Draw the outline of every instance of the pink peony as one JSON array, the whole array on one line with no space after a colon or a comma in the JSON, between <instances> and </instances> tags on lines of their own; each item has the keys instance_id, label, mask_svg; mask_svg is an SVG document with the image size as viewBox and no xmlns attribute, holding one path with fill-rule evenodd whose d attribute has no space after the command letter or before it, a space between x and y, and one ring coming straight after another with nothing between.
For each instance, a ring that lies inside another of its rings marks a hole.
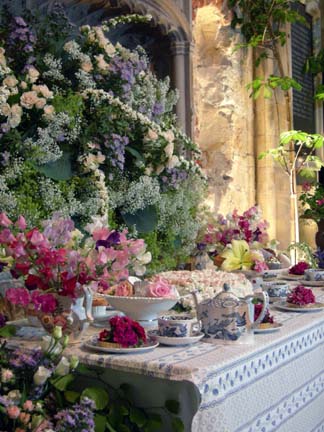
<instances>
[{"instance_id":1,"label":"pink peony","mask_svg":"<svg viewBox=\"0 0 324 432\"><path fill-rule=\"evenodd\" d=\"M151 282L150 283L148 289L148 297L172 297L172 288L168 282L164 279L162 277L158 276Z\"/></svg>"},{"instance_id":2,"label":"pink peony","mask_svg":"<svg viewBox=\"0 0 324 432\"><path fill-rule=\"evenodd\" d=\"M10 288L6 290L5 296L8 301L15 305L27 306L29 304L30 300L30 296L29 291L25 288Z\"/></svg>"},{"instance_id":3,"label":"pink peony","mask_svg":"<svg viewBox=\"0 0 324 432\"><path fill-rule=\"evenodd\" d=\"M303 306L304 305L311 304L315 303L316 300L314 295L311 289L307 288L306 288L302 285L298 285L297 287L293 289L291 293L287 295L287 302L290 303Z\"/></svg>"},{"instance_id":4,"label":"pink peony","mask_svg":"<svg viewBox=\"0 0 324 432\"><path fill-rule=\"evenodd\" d=\"M17 220L16 222L16 226L21 230L25 230L27 226L27 224L25 218L21 215L20 215Z\"/></svg>"},{"instance_id":5,"label":"pink peony","mask_svg":"<svg viewBox=\"0 0 324 432\"><path fill-rule=\"evenodd\" d=\"M289 269L289 274L299 275L303 275L305 271L306 270L310 268L309 264L307 262L301 261Z\"/></svg>"},{"instance_id":6,"label":"pink peony","mask_svg":"<svg viewBox=\"0 0 324 432\"><path fill-rule=\"evenodd\" d=\"M8 407L7 408L7 413L9 417L9 418L13 419L17 419L18 418L20 414L20 410L18 406L13 405Z\"/></svg>"}]
</instances>

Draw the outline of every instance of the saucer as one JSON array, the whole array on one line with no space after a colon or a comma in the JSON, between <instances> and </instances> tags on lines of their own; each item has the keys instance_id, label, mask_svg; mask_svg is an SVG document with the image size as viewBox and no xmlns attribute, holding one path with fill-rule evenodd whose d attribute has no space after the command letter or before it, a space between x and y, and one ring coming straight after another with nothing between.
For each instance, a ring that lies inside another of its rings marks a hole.
<instances>
[{"instance_id":1,"label":"saucer","mask_svg":"<svg viewBox=\"0 0 324 432\"><path fill-rule=\"evenodd\" d=\"M92 350L104 353L113 354L136 354L143 353L154 350L159 344L155 341L149 339L144 345L137 347L122 348L108 347L102 347L98 344L97 337L92 337L91 339L84 343L85 347Z\"/></svg>"},{"instance_id":2,"label":"saucer","mask_svg":"<svg viewBox=\"0 0 324 432\"><path fill-rule=\"evenodd\" d=\"M158 330L152 330L148 332L149 337L156 340L161 344L171 346L181 346L190 345L196 343L201 340L204 336L204 333L198 332L200 333L196 333L194 336L182 337L174 337L160 336L158 332Z\"/></svg>"},{"instance_id":3,"label":"saucer","mask_svg":"<svg viewBox=\"0 0 324 432\"><path fill-rule=\"evenodd\" d=\"M270 323L266 326L259 325L259 326L254 329L254 333L257 334L263 334L272 333L280 330L280 329L283 325L282 323L278 323L274 322L275 323Z\"/></svg>"}]
</instances>

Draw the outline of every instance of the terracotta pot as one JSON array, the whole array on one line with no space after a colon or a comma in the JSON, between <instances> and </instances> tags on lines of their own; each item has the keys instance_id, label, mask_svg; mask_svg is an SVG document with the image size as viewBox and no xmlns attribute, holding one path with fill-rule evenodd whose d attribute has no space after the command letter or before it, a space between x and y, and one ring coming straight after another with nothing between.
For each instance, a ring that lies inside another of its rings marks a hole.
<instances>
[{"instance_id":1,"label":"terracotta pot","mask_svg":"<svg viewBox=\"0 0 324 432\"><path fill-rule=\"evenodd\" d=\"M321 219L321 220L317 222L318 228L318 230L316 234L315 241L317 246L320 250L324 250L324 219Z\"/></svg>"}]
</instances>

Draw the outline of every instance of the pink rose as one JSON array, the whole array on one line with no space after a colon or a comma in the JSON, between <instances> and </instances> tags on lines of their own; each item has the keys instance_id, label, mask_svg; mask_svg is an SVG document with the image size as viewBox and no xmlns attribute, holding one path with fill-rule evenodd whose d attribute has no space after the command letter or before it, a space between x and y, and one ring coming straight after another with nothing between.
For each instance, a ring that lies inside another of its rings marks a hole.
<instances>
[{"instance_id":1,"label":"pink rose","mask_svg":"<svg viewBox=\"0 0 324 432\"><path fill-rule=\"evenodd\" d=\"M34 408L33 402L30 400L26 400L26 401L23 405L23 409L27 411L32 411Z\"/></svg>"},{"instance_id":2,"label":"pink rose","mask_svg":"<svg viewBox=\"0 0 324 432\"><path fill-rule=\"evenodd\" d=\"M133 292L133 288L131 284L127 281L125 281L118 284L115 290L115 295L118 296L131 296Z\"/></svg>"},{"instance_id":3,"label":"pink rose","mask_svg":"<svg viewBox=\"0 0 324 432\"><path fill-rule=\"evenodd\" d=\"M13 419L17 419L18 418L20 414L20 410L18 406L13 405L8 407L7 408L7 413L9 417L9 418Z\"/></svg>"},{"instance_id":4,"label":"pink rose","mask_svg":"<svg viewBox=\"0 0 324 432\"><path fill-rule=\"evenodd\" d=\"M173 297L172 288L166 280L161 277L156 277L155 280L150 283L148 289L148 297Z\"/></svg>"}]
</instances>

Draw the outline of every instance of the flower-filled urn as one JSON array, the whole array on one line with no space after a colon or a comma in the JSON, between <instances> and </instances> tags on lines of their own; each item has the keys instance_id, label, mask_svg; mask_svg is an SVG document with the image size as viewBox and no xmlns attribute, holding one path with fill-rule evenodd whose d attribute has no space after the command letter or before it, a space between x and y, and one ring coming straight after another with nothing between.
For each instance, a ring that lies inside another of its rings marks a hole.
<instances>
[{"instance_id":1,"label":"flower-filled urn","mask_svg":"<svg viewBox=\"0 0 324 432\"><path fill-rule=\"evenodd\" d=\"M192 293L195 301L198 320L201 320L202 331L207 339L211 339L227 341L235 341L241 338L241 342L250 342L253 330L263 319L269 306L269 299L267 293L262 292L247 296L243 298L239 298L232 293L229 285L225 283L222 291L213 298L204 300L198 304L196 292ZM263 302L262 310L256 321L254 321L254 305L252 301L255 297L260 298Z\"/></svg>"}]
</instances>

